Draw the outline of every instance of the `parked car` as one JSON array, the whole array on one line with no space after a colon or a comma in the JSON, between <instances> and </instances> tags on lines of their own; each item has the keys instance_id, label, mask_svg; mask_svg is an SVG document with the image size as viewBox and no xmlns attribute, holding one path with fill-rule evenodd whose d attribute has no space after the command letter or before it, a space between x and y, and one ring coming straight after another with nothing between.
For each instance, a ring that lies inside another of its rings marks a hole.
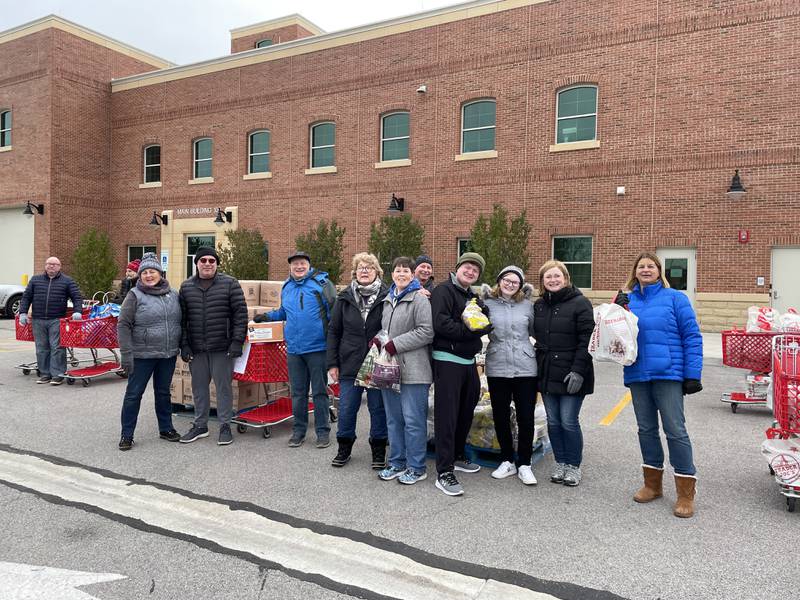
<instances>
[{"instance_id":1,"label":"parked car","mask_svg":"<svg viewBox=\"0 0 800 600\"><path fill-rule=\"evenodd\" d=\"M12 284L0 284L0 310L6 317L13 318L16 313L18 312L20 303L25 288L23 286Z\"/></svg>"}]
</instances>

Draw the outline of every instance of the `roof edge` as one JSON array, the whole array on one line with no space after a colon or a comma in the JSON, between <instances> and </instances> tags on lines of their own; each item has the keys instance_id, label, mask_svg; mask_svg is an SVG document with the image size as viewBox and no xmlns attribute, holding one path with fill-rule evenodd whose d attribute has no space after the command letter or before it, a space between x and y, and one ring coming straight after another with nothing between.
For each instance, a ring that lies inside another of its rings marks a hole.
<instances>
[{"instance_id":1,"label":"roof edge","mask_svg":"<svg viewBox=\"0 0 800 600\"><path fill-rule=\"evenodd\" d=\"M249 25L236 28L230 30L231 39L236 39L262 31L269 28L277 28L295 24L303 27L315 35L320 35L327 32L301 15L296 13L285 16Z\"/></svg>"}]
</instances>

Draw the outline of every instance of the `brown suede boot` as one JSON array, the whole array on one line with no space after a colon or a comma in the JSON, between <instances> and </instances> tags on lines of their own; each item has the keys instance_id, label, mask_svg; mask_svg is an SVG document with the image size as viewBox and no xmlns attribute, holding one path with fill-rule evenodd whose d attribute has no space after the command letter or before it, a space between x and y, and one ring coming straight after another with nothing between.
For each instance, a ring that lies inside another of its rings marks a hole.
<instances>
[{"instance_id":1,"label":"brown suede boot","mask_svg":"<svg viewBox=\"0 0 800 600\"><path fill-rule=\"evenodd\" d=\"M634 500L639 503L645 503L650 502L662 496L662 489L663 469L642 465L644 480L644 486L635 493Z\"/></svg>"},{"instance_id":2,"label":"brown suede boot","mask_svg":"<svg viewBox=\"0 0 800 600\"><path fill-rule=\"evenodd\" d=\"M696 487L696 477L687 475L681 475L675 474L675 480L677 496L677 500L674 506L673 514L677 517L686 518L691 518L694 514L694 502Z\"/></svg>"}]
</instances>

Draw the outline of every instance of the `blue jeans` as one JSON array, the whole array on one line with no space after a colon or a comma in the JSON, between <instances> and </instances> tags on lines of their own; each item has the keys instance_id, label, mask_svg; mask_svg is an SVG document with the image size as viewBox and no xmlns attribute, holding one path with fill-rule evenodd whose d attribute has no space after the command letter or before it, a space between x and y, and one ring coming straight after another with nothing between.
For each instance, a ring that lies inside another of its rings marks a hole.
<instances>
[{"instance_id":1,"label":"blue jeans","mask_svg":"<svg viewBox=\"0 0 800 600\"><path fill-rule=\"evenodd\" d=\"M676 474L695 475L696 471L693 461L692 446L685 426L682 381L654 380L647 382L633 383L629 385L638 426L638 435L644 465L663 469L664 454L659 431L659 415L666 436L670 462Z\"/></svg>"},{"instance_id":2,"label":"blue jeans","mask_svg":"<svg viewBox=\"0 0 800 600\"><path fill-rule=\"evenodd\" d=\"M155 410L160 432L166 432L173 429L171 410L170 384L172 379L177 357L157 358L150 359L134 358L134 372L129 374L121 412L122 437L132 438L137 422L142 397L152 376L155 401Z\"/></svg>"},{"instance_id":3,"label":"blue jeans","mask_svg":"<svg viewBox=\"0 0 800 600\"><path fill-rule=\"evenodd\" d=\"M547 416L548 433L556 462L580 467L582 461L583 437L579 421L579 413L584 399L584 395L572 395L542 394Z\"/></svg>"},{"instance_id":4,"label":"blue jeans","mask_svg":"<svg viewBox=\"0 0 800 600\"><path fill-rule=\"evenodd\" d=\"M60 346L60 319L31 319L32 327L34 336L38 370L42 376L60 377L66 373L66 349Z\"/></svg>"},{"instance_id":5,"label":"blue jeans","mask_svg":"<svg viewBox=\"0 0 800 600\"><path fill-rule=\"evenodd\" d=\"M357 415L361 405L362 395L365 388L355 385L355 378L340 378L339 415L337 437L356 439L356 429ZM380 389L367 389L367 404L370 416L370 439L379 439L386 440L388 435L386 415Z\"/></svg>"},{"instance_id":6,"label":"blue jeans","mask_svg":"<svg viewBox=\"0 0 800 600\"><path fill-rule=\"evenodd\" d=\"M426 473L426 467L428 396L430 384L402 384L400 393L389 390L381 390L388 424L389 453L388 462L389 466L399 469L407 468L419 474Z\"/></svg>"},{"instance_id":7,"label":"blue jeans","mask_svg":"<svg viewBox=\"0 0 800 600\"><path fill-rule=\"evenodd\" d=\"M325 351L301 354L287 354L287 360L292 400L292 408L294 420L293 437L305 437L308 426L308 404L309 384L312 391L314 406L314 415L317 437L329 435L330 429L329 399L327 392L327 378L326 355Z\"/></svg>"}]
</instances>

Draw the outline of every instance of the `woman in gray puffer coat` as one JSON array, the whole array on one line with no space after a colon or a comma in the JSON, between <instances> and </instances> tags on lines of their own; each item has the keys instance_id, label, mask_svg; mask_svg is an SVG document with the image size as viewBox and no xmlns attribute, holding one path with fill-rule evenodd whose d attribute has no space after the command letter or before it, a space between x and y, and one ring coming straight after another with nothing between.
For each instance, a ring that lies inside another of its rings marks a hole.
<instances>
[{"instance_id":1,"label":"woman in gray puffer coat","mask_svg":"<svg viewBox=\"0 0 800 600\"><path fill-rule=\"evenodd\" d=\"M534 348L529 337L533 316L531 299L533 288L525 283L523 270L512 265L502 269L493 288L484 285L483 295L490 312L493 329L490 333L485 365L496 435L501 448L501 465L491 474L494 479L502 479L516 474L525 485L533 485L537 483L531 467L531 462L534 431L534 413L537 396L537 366ZM514 463L514 448L510 420L510 406L513 399L515 407L518 431L517 461Z\"/></svg>"},{"instance_id":2,"label":"woman in gray puffer coat","mask_svg":"<svg viewBox=\"0 0 800 600\"><path fill-rule=\"evenodd\" d=\"M178 293L170 287L169 282L164 278L161 263L154 253L146 253L140 262L137 282L127 295L122 305L118 323L118 335L123 367L128 377L121 415L122 431L118 449L125 451L131 449L142 397L148 383L152 377L155 399L155 409L161 438L175 443L181 438L172 425L170 386L181 341L181 310Z\"/></svg>"}]
</instances>

